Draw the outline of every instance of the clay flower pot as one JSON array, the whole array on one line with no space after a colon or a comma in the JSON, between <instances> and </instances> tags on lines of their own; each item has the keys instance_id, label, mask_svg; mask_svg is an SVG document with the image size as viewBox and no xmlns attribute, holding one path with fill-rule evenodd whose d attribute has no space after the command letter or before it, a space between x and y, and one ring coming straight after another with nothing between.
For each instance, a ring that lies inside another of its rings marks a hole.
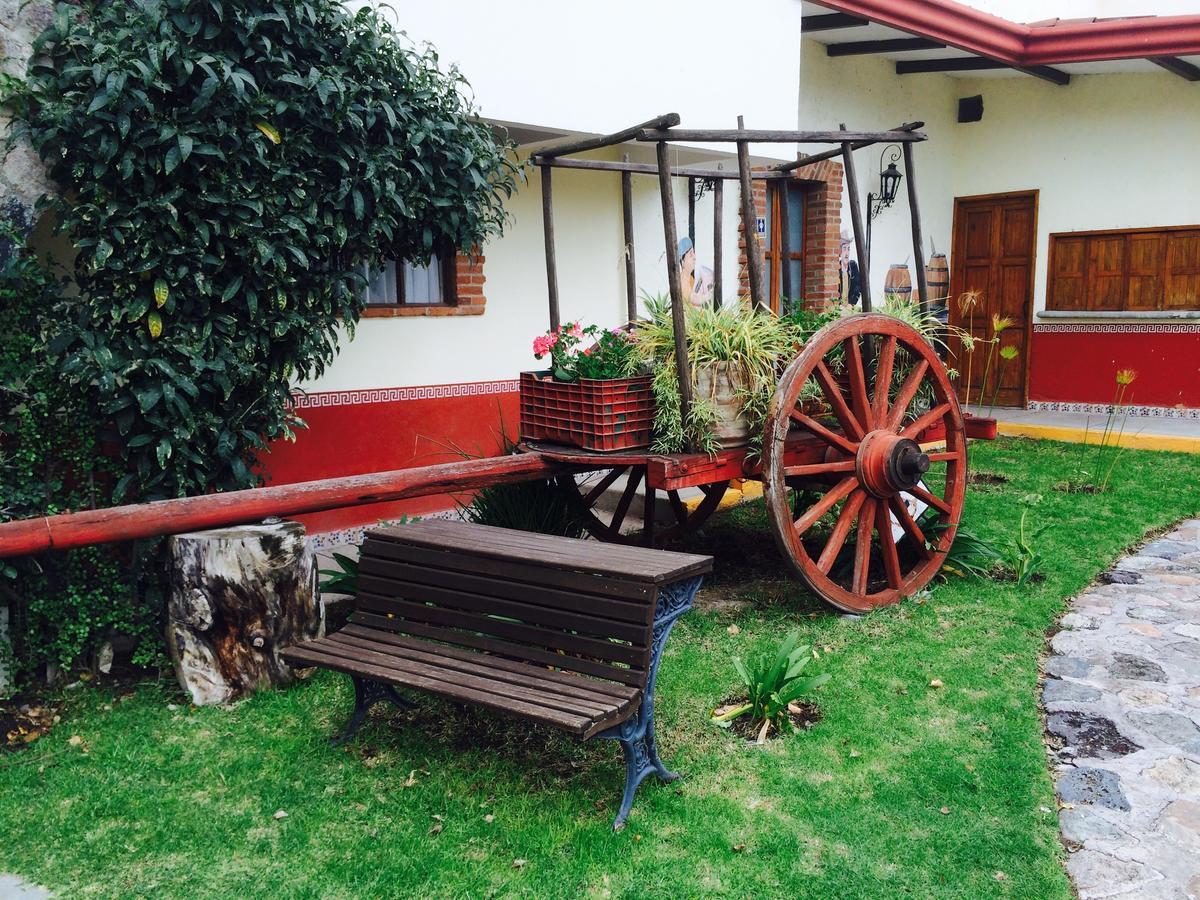
<instances>
[{"instance_id":1,"label":"clay flower pot","mask_svg":"<svg viewBox=\"0 0 1200 900\"><path fill-rule=\"evenodd\" d=\"M745 373L729 363L716 363L711 365L698 367L696 372L697 396L707 399L716 411L717 419L712 431L719 445L724 448L746 446L750 432L750 425L742 410L742 404L737 394L748 387Z\"/></svg>"}]
</instances>

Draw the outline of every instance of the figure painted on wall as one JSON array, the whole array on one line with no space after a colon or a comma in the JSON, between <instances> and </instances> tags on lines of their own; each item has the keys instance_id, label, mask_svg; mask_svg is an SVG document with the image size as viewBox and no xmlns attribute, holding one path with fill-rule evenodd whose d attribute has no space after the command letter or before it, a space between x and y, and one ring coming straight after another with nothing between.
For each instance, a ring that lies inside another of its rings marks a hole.
<instances>
[{"instance_id":1,"label":"figure painted on wall","mask_svg":"<svg viewBox=\"0 0 1200 900\"><path fill-rule=\"evenodd\" d=\"M697 265L693 241L688 236L679 240L677 258L680 270L681 289L690 306L701 308L711 305L714 293L714 275L712 270L705 266Z\"/></svg>"},{"instance_id":2,"label":"figure painted on wall","mask_svg":"<svg viewBox=\"0 0 1200 900\"><path fill-rule=\"evenodd\" d=\"M839 279L839 294L841 301L856 307L861 299L861 284L857 261L850 252L854 241L844 230L840 236Z\"/></svg>"}]
</instances>

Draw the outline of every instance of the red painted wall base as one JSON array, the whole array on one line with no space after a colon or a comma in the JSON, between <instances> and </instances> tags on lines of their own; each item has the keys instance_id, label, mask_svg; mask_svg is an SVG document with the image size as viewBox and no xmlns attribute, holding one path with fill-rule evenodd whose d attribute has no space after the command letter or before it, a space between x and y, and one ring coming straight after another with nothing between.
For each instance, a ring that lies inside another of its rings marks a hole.
<instances>
[{"instance_id":1,"label":"red painted wall base","mask_svg":"<svg viewBox=\"0 0 1200 900\"><path fill-rule=\"evenodd\" d=\"M267 483L274 485L456 461L468 456L494 456L503 451L502 432L515 439L519 418L516 381L308 394L299 397L298 412L309 427L298 431L296 442L275 442L260 465ZM310 533L327 532L393 518L449 509L455 504L451 496L439 495L391 503L343 509L299 517Z\"/></svg>"},{"instance_id":2,"label":"red painted wall base","mask_svg":"<svg viewBox=\"0 0 1200 900\"><path fill-rule=\"evenodd\" d=\"M1116 389L1115 374L1119 369L1134 369L1138 376L1126 393L1126 402L1139 405L1166 407L1200 407L1200 325L1149 325L1139 326L1098 325L1094 326L1040 326L1034 333L1031 358L1029 400L1098 403L1111 403ZM1150 331L1155 327L1170 331ZM1074 331L1058 330L1073 327Z\"/></svg>"}]
</instances>

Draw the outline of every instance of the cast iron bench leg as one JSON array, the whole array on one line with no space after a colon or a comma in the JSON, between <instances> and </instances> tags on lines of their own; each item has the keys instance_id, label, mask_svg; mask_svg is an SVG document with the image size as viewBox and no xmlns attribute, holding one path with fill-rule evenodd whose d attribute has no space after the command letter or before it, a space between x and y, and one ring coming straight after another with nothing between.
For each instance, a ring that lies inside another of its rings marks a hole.
<instances>
[{"instance_id":1,"label":"cast iron bench leg","mask_svg":"<svg viewBox=\"0 0 1200 900\"><path fill-rule=\"evenodd\" d=\"M640 708L636 714L618 726L599 733L598 737L618 740L624 753L626 768L625 786L622 801L613 825L614 831L623 828L639 784L652 773L667 783L683 777L667 769L658 755L655 737L654 712L654 696L657 673L662 651L675 620L689 609L702 581L700 576L661 588L659 593L654 624L652 655L647 685Z\"/></svg>"},{"instance_id":2,"label":"cast iron bench leg","mask_svg":"<svg viewBox=\"0 0 1200 900\"><path fill-rule=\"evenodd\" d=\"M345 730L341 735L330 739L331 746L339 746L351 740L362 726L372 706L377 702L390 701L399 708L415 708L415 705L400 695L392 685L352 675L355 692L355 706Z\"/></svg>"}]
</instances>

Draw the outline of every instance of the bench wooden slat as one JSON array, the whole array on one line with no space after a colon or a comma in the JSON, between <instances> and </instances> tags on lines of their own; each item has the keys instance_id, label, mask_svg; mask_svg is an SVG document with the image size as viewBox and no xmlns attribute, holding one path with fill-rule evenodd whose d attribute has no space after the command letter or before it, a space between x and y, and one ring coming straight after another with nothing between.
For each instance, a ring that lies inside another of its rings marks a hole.
<instances>
[{"instance_id":1,"label":"bench wooden slat","mask_svg":"<svg viewBox=\"0 0 1200 900\"><path fill-rule=\"evenodd\" d=\"M398 651L420 658L434 657L448 665L452 663L469 666L484 665L490 669L503 670L516 674L527 673L533 664L514 661L503 657L407 637L391 632L351 623L336 633L353 635L389 645ZM538 666L536 670L538 679L554 685L561 692L580 690L617 699L634 701L640 698L641 691L634 686L595 679L578 673Z\"/></svg>"},{"instance_id":2,"label":"bench wooden slat","mask_svg":"<svg viewBox=\"0 0 1200 900\"><path fill-rule=\"evenodd\" d=\"M636 644L646 640L646 625L615 621L599 616L516 601L481 594L428 584L419 584L364 572L360 569L358 584L360 593L375 598L388 598L389 602L409 601L422 604L433 603L440 607L474 612L517 619L527 625L569 630L584 635L593 635L627 641ZM377 604L373 608L382 611L401 611L383 608Z\"/></svg>"},{"instance_id":3,"label":"bench wooden slat","mask_svg":"<svg viewBox=\"0 0 1200 900\"><path fill-rule=\"evenodd\" d=\"M407 621L499 637L547 649L582 654L601 660L648 666L649 647L615 643L595 638L573 635L563 631L515 622L442 606L436 606L379 595L360 587L356 603L357 609L386 614L393 614ZM454 633L448 632L445 641L455 644Z\"/></svg>"},{"instance_id":4,"label":"bench wooden slat","mask_svg":"<svg viewBox=\"0 0 1200 900\"><path fill-rule=\"evenodd\" d=\"M362 558L380 558L485 576L497 580L528 581L531 568L523 561L513 561L497 558L485 558L448 548L435 549L374 538L369 531L362 549ZM654 595L656 589L653 584L594 573L566 571L543 567L536 570L535 576L538 583L550 587L642 601Z\"/></svg>"},{"instance_id":5,"label":"bench wooden slat","mask_svg":"<svg viewBox=\"0 0 1200 900\"><path fill-rule=\"evenodd\" d=\"M357 611L351 615L351 621L368 626L478 649L516 659L540 663L640 687L645 686L647 675L646 666L632 666L626 669L601 662L471 633L427 625L417 622Z\"/></svg>"},{"instance_id":6,"label":"bench wooden slat","mask_svg":"<svg viewBox=\"0 0 1200 900\"><path fill-rule=\"evenodd\" d=\"M475 594L517 601L552 608L557 611L572 611L621 622L631 622L644 626L652 621L654 608L645 601L645 593L635 601L628 601L601 594L587 593L577 588L569 591L546 586L541 582L539 570L528 570L530 581L519 580L513 575L505 580L467 572L438 568L429 564L413 564L385 558L372 554L363 556L360 563L360 576L369 575L413 584L455 589Z\"/></svg>"},{"instance_id":7,"label":"bench wooden slat","mask_svg":"<svg viewBox=\"0 0 1200 900\"><path fill-rule=\"evenodd\" d=\"M592 717L569 713L486 691L472 689L456 682L449 682L414 674L388 666L330 654L310 647L306 643L286 650L287 658L302 665L319 666L374 679L385 683L402 684L450 699L469 703L551 724L581 737L586 737L605 726L605 721L595 721Z\"/></svg>"},{"instance_id":8,"label":"bench wooden slat","mask_svg":"<svg viewBox=\"0 0 1200 900\"><path fill-rule=\"evenodd\" d=\"M530 565L589 573L599 573L658 584L710 572L712 567L712 557L678 553L665 553L654 549L580 541L576 539L524 533L502 528L441 520L426 520L394 528L372 530L368 534L370 538L438 549L456 549L483 557L510 559L515 555L523 556Z\"/></svg>"},{"instance_id":9,"label":"bench wooden slat","mask_svg":"<svg viewBox=\"0 0 1200 900\"><path fill-rule=\"evenodd\" d=\"M429 678L524 701L568 713L595 718L622 711L629 704L609 698L588 698L574 697L548 690L546 684L536 687L514 683L509 672L484 671L466 672L460 669L398 656L387 652L388 648L364 639L344 635L329 637L313 642L308 649L384 666L415 676Z\"/></svg>"}]
</instances>

